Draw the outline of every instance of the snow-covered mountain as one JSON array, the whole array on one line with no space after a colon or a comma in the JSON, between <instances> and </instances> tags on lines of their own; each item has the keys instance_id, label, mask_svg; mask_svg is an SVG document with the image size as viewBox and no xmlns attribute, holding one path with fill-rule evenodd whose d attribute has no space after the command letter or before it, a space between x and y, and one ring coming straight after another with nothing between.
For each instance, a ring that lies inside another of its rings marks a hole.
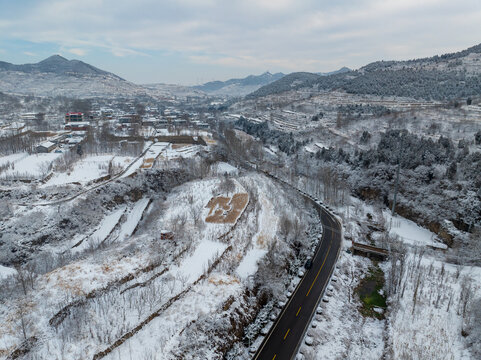
<instances>
[{"instance_id":1,"label":"snow-covered mountain","mask_svg":"<svg viewBox=\"0 0 481 360\"><path fill-rule=\"evenodd\" d=\"M377 61L353 71L341 71L331 74L295 73L290 74L279 80L269 84L248 95L248 98L255 98L305 88L324 90L341 90L347 93L405 97L430 100L445 100L462 99L479 96L481 92L481 43L460 52L425 58L402 61Z\"/></svg>"},{"instance_id":2,"label":"snow-covered mountain","mask_svg":"<svg viewBox=\"0 0 481 360\"><path fill-rule=\"evenodd\" d=\"M206 83L202 85L194 86L194 88L210 94L217 95L239 96L243 96L256 90L263 86L267 85L284 77L284 73L279 73L271 74L270 72L266 72L260 75L250 75L245 78L239 79L232 79L225 81L214 81Z\"/></svg>"},{"instance_id":3,"label":"snow-covered mountain","mask_svg":"<svg viewBox=\"0 0 481 360\"><path fill-rule=\"evenodd\" d=\"M73 97L118 96L119 94L126 95L137 95L145 93L144 88L127 81L112 73L97 68L84 62L77 60L70 60L58 55L54 55L38 63L18 65L5 62L0 62L0 91L7 93L26 94L32 94L40 96L55 96L59 95Z\"/></svg>"},{"instance_id":4,"label":"snow-covered mountain","mask_svg":"<svg viewBox=\"0 0 481 360\"><path fill-rule=\"evenodd\" d=\"M111 76L120 79L117 75L104 71L79 60L69 60L59 55L54 55L38 63L30 64L17 65L1 61L0 62L0 70L5 71L11 71L27 73L54 73L58 75L62 74L65 75L98 75Z\"/></svg>"}]
</instances>

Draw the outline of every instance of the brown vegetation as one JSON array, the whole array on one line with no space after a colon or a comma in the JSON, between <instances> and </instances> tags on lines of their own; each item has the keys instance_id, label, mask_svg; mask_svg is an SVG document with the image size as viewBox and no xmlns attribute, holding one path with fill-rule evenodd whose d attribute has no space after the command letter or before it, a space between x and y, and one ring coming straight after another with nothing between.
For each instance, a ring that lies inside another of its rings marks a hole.
<instances>
[{"instance_id":1,"label":"brown vegetation","mask_svg":"<svg viewBox=\"0 0 481 360\"><path fill-rule=\"evenodd\" d=\"M219 223L223 224L230 223L235 223L245 207L248 202L248 194L244 193L236 194L231 198L220 196L211 199L206 207L210 208L209 214L205 220L206 222L211 223Z\"/></svg>"}]
</instances>

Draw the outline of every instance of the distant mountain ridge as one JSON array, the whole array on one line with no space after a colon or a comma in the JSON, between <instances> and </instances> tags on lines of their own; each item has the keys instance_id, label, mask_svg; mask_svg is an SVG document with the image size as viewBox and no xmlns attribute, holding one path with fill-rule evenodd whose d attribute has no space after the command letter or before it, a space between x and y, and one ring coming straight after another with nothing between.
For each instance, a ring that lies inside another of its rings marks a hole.
<instances>
[{"instance_id":1,"label":"distant mountain ridge","mask_svg":"<svg viewBox=\"0 0 481 360\"><path fill-rule=\"evenodd\" d=\"M105 71L79 60L69 60L59 55L53 55L44 60L37 63L17 65L6 62L0 61L0 91L8 93L23 94L33 94L41 96L55 96L59 95L73 97L114 97L122 95L138 95L145 94L147 89L127 81L112 73Z\"/></svg>"},{"instance_id":2,"label":"distant mountain ridge","mask_svg":"<svg viewBox=\"0 0 481 360\"><path fill-rule=\"evenodd\" d=\"M70 74L93 75L98 75L111 76L120 79L122 79L116 75L111 73L97 68L79 60L69 60L59 55L53 55L44 60L37 63L17 65L6 62L0 61L0 70L9 71L14 71L28 73L38 72L41 73Z\"/></svg>"},{"instance_id":3,"label":"distant mountain ridge","mask_svg":"<svg viewBox=\"0 0 481 360\"><path fill-rule=\"evenodd\" d=\"M326 73L321 72L315 73L318 75L323 76L327 76L339 74L348 72L353 71L347 67L343 67L338 70L330 72L326 72Z\"/></svg>"},{"instance_id":4,"label":"distant mountain ridge","mask_svg":"<svg viewBox=\"0 0 481 360\"><path fill-rule=\"evenodd\" d=\"M285 74L278 72L280 73L271 74L270 72L266 72L260 75L250 75L244 78L236 79L230 79L226 81L214 81L208 82L202 85L193 86L193 88L210 94L221 95L244 95L260 87L278 80L285 76Z\"/></svg>"},{"instance_id":5,"label":"distant mountain ridge","mask_svg":"<svg viewBox=\"0 0 481 360\"><path fill-rule=\"evenodd\" d=\"M377 61L355 70L339 72L325 76L311 73L296 73L290 74L279 80L266 85L247 95L246 99L252 99L277 94L302 88L310 88L314 90L338 90L356 94L368 94L382 96L390 96L407 97L430 100L446 100L461 99L481 94L481 44L480 44L459 52L424 58L402 61Z\"/></svg>"}]
</instances>

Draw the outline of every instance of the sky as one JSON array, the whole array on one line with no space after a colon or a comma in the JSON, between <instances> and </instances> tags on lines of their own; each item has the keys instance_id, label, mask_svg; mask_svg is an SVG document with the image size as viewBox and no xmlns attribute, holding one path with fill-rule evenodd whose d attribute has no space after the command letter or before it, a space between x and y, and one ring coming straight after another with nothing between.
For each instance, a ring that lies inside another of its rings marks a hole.
<instances>
[{"instance_id":1,"label":"sky","mask_svg":"<svg viewBox=\"0 0 481 360\"><path fill-rule=\"evenodd\" d=\"M137 83L173 83L187 85L201 84L208 81L242 77L267 71L288 73L296 71L323 72L333 71L345 66L355 69L374 61L411 59L458 51L481 43L481 0L213 0L0 0L0 60L18 64L34 63L54 54L59 54L69 59L78 59Z\"/></svg>"}]
</instances>

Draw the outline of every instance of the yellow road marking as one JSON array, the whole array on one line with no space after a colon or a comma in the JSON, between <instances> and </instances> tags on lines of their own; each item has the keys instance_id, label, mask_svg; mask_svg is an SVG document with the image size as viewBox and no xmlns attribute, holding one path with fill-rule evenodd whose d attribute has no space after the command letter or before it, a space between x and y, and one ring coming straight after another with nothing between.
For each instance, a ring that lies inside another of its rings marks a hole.
<instances>
[{"instance_id":1,"label":"yellow road marking","mask_svg":"<svg viewBox=\"0 0 481 360\"><path fill-rule=\"evenodd\" d=\"M324 260L314 280L309 289L308 293L306 294L306 298L309 295L312 288L317 280L318 277L324 265L331 248L332 242L331 242L330 246L329 244L328 252L327 252Z\"/></svg>"},{"instance_id":2,"label":"yellow road marking","mask_svg":"<svg viewBox=\"0 0 481 360\"><path fill-rule=\"evenodd\" d=\"M286 333L284 337L284 341L285 340L287 336L290 331L290 328L289 328Z\"/></svg>"},{"instance_id":3,"label":"yellow road marking","mask_svg":"<svg viewBox=\"0 0 481 360\"><path fill-rule=\"evenodd\" d=\"M301 307L299 307L298 312L297 310L296 317L297 317L301 309Z\"/></svg>"},{"instance_id":4,"label":"yellow road marking","mask_svg":"<svg viewBox=\"0 0 481 360\"><path fill-rule=\"evenodd\" d=\"M273 360L276 358L277 354L276 353L272 359Z\"/></svg>"}]
</instances>

